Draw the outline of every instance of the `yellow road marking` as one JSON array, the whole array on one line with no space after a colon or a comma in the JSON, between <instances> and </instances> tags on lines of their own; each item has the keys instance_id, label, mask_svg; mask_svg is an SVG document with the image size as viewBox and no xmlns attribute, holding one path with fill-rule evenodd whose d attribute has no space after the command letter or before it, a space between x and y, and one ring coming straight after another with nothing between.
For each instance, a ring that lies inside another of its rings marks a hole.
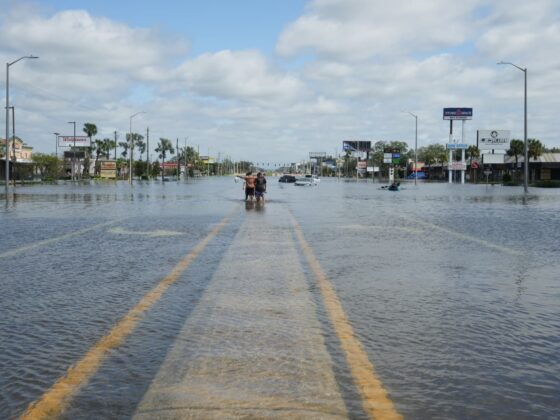
<instances>
[{"instance_id":1,"label":"yellow road marking","mask_svg":"<svg viewBox=\"0 0 560 420\"><path fill-rule=\"evenodd\" d=\"M151 308L161 297L170 285L176 282L181 274L228 222L227 216L201 241L196 245L194 249L179 262L168 275L140 300L138 304L134 307L103 337L91 348L79 362L69 368L65 376L61 378L38 400L31 403L20 419L50 419L58 417L69 402L72 397L81 387L87 383L100 366L105 355L112 349L120 345L133 331L145 312Z\"/></svg>"},{"instance_id":2,"label":"yellow road marking","mask_svg":"<svg viewBox=\"0 0 560 420\"><path fill-rule=\"evenodd\" d=\"M124 219L122 218L102 223L77 231L73 232L57 237L45 240L40 241L11 250L6 252L0 253L0 258L12 256L32 249L51 244L71 237L77 236L90 231L115 223Z\"/></svg>"},{"instance_id":3,"label":"yellow road marking","mask_svg":"<svg viewBox=\"0 0 560 420\"><path fill-rule=\"evenodd\" d=\"M375 373L374 366L370 361L361 343L357 338L334 289L324 272L311 247L306 240L300 227L296 220L292 217L297 237L315 277L325 303L326 308L336 333L341 343L356 386L362 398L363 407L369 418L382 419L402 419L401 415L397 412L382 383Z\"/></svg>"}]
</instances>

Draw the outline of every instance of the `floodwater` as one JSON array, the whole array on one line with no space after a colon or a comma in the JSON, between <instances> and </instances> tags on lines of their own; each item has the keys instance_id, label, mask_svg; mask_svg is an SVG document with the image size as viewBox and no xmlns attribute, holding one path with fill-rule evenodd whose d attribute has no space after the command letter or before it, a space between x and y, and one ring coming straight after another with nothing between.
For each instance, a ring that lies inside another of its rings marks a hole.
<instances>
[{"instance_id":1,"label":"floodwater","mask_svg":"<svg viewBox=\"0 0 560 420\"><path fill-rule=\"evenodd\" d=\"M270 178L266 204L245 204L241 187L229 177L182 182L108 183L20 187L0 198L0 418L17 418L45 401L45 395L53 396L46 415L68 418L362 418L373 417L360 384L376 379L396 414L413 419L514 418L560 418L560 190L532 188L527 196L517 187L407 183L399 193L379 189L380 184L323 179L318 187L299 187ZM361 350L369 364L358 361Z\"/></svg>"}]
</instances>

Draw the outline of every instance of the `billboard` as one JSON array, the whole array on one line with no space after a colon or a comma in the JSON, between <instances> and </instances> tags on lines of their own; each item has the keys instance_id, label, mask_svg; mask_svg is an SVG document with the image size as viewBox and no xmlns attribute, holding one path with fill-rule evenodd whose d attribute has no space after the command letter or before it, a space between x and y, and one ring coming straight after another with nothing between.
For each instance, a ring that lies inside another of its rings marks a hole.
<instances>
[{"instance_id":1,"label":"billboard","mask_svg":"<svg viewBox=\"0 0 560 420\"><path fill-rule=\"evenodd\" d=\"M508 150L510 147L510 130L477 130L477 145L480 150Z\"/></svg>"},{"instance_id":2,"label":"billboard","mask_svg":"<svg viewBox=\"0 0 560 420\"><path fill-rule=\"evenodd\" d=\"M309 157L310 159L317 158L321 158L321 159L326 157L326 152L311 152L309 153Z\"/></svg>"},{"instance_id":3,"label":"billboard","mask_svg":"<svg viewBox=\"0 0 560 420\"><path fill-rule=\"evenodd\" d=\"M343 142L343 150L346 151L358 151L367 152L371 150L371 141L365 140L346 140L344 141Z\"/></svg>"},{"instance_id":4,"label":"billboard","mask_svg":"<svg viewBox=\"0 0 560 420\"><path fill-rule=\"evenodd\" d=\"M472 119L473 112L473 108L443 108L443 120L468 120Z\"/></svg>"},{"instance_id":5,"label":"billboard","mask_svg":"<svg viewBox=\"0 0 560 420\"><path fill-rule=\"evenodd\" d=\"M90 147L90 138L86 136L58 136L58 147L73 147L74 145L77 147Z\"/></svg>"}]
</instances>

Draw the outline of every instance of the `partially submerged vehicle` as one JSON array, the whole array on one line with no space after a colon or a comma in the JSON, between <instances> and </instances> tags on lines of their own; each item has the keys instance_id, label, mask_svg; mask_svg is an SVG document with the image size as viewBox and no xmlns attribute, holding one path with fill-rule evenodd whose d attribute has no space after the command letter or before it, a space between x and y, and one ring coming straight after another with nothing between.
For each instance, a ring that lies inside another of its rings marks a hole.
<instances>
[{"instance_id":1,"label":"partially submerged vehicle","mask_svg":"<svg viewBox=\"0 0 560 420\"><path fill-rule=\"evenodd\" d=\"M301 186L317 186L320 181L320 179L314 176L310 175L307 175L304 177L297 178L294 185Z\"/></svg>"},{"instance_id":2,"label":"partially submerged vehicle","mask_svg":"<svg viewBox=\"0 0 560 420\"><path fill-rule=\"evenodd\" d=\"M292 175L284 175L280 177L278 182L285 183L295 183L296 181L296 177Z\"/></svg>"}]
</instances>

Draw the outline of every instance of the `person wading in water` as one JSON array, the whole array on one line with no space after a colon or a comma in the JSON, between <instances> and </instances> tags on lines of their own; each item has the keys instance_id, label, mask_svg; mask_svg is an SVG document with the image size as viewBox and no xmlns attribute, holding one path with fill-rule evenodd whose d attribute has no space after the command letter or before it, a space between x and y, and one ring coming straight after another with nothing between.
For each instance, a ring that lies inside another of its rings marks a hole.
<instances>
[{"instance_id":1,"label":"person wading in water","mask_svg":"<svg viewBox=\"0 0 560 420\"><path fill-rule=\"evenodd\" d=\"M250 171L246 173L246 176L242 177L241 178L245 180L244 186L245 190L245 200L246 202L249 198L252 202L255 195L255 191L256 177L252 175L252 171Z\"/></svg>"},{"instance_id":2,"label":"person wading in water","mask_svg":"<svg viewBox=\"0 0 560 420\"><path fill-rule=\"evenodd\" d=\"M265 199L264 195L266 191L266 179L262 173L258 172L256 180L255 189L255 193L257 202L262 201L260 202L264 203Z\"/></svg>"}]
</instances>

